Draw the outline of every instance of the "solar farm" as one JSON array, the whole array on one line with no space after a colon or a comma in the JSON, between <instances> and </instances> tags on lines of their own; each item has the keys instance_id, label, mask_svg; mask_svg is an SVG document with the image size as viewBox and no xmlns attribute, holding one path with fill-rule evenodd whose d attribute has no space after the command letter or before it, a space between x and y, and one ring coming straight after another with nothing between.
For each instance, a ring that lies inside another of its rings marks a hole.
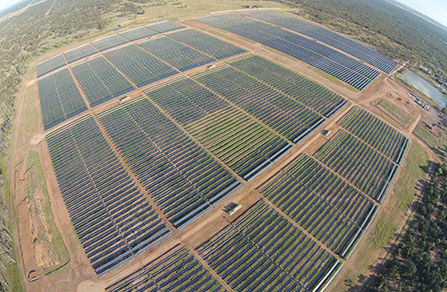
<instances>
[{"instance_id":1,"label":"solar farm","mask_svg":"<svg viewBox=\"0 0 447 292\"><path fill-rule=\"evenodd\" d=\"M56 196L65 207L74 234L88 264L84 271L88 278L101 283L105 291L321 291L328 288L355 252L388 196L405 158L410 140L394 127L360 106L343 91L310 78L304 70L297 70L281 58L285 55L304 66L330 74L354 92L360 92L379 83L378 77L392 72L398 64L380 53L337 34L281 13L263 10L240 13L223 13L193 18L186 21L165 21L118 32L82 45L37 64L37 78L41 118L40 125L50 172L57 182ZM262 45L263 50L255 50L246 44L247 39ZM238 208L228 213L228 205L237 204Z\"/></svg>"}]
</instances>

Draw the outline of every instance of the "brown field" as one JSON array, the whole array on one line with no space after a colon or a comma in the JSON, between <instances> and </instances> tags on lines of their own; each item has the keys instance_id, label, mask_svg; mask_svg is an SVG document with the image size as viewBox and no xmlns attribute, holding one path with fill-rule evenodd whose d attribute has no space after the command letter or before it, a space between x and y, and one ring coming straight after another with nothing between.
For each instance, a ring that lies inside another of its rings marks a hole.
<instances>
[{"instance_id":1,"label":"brown field","mask_svg":"<svg viewBox=\"0 0 447 292\"><path fill-rule=\"evenodd\" d=\"M223 207L233 201L244 206L234 217L243 212L261 196L256 188L301 153L312 154L331 137L325 137L319 132L324 128L335 133L339 127L336 123L353 105L359 105L386 121L411 139L411 147L389 193L374 221L351 258L344 262L345 266L328 289L332 291L360 290L380 265L411 214L409 207L417 198L418 188L433 161L437 160L435 152L412 133L421 120L431 124L439 120L439 110L435 107L427 113L411 101L404 85L389 79L384 73L362 92L346 84L307 64L266 47L243 39L231 33L190 20L192 16L203 15L209 11L216 10L232 9L229 3L249 3L244 1L223 1L226 5L217 4L216 0L212 9L201 1L196 1L208 9L198 10L197 14L182 14L181 10L168 17L169 11L161 10L150 16L146 13L143 17L128 22L130 28L165 18L178 18L177 22L237 45L255 54L265 57L285 66L327 87L348 99L350 103L325 123L325 125L308 137L266 171L250 182L215 207L181 230L175 229L157 207L147 193L143 192L174 233L166 240L118 268L100 278L94 272L75 233L60 193L48 152L45 135L89 112L96 118L97 114L118 104L117 98L80 114L45 133L42 125L36 78L35 64L51 56L80 45L80 43L56 50L34 61L25 77L23 88L17 103L17 118L11 163L11 192L14 211L14 222L19 259L18 264L26 291L100 291L115 281L142 267L162 253L180 242L192 250L225 225ZM411 120L403 121L386 107L377 104L379 100L385 100L405 114ZM129 95L131 99L143 95L143 91L166 80L136 90ZM181 74L188 76L207 70L206 65ZM264 7L282 7L276 3L261 2ZM125 167L131 172L124 159L117 155ZM216 67L225 64L227 60L215 62ZM426 166L426 173L417 170ZM442 141L442 132L437 140ZM57 237L57 244L51 243ZM131 177L137 182L136 176Z\"/></svg>"}]
</instances>

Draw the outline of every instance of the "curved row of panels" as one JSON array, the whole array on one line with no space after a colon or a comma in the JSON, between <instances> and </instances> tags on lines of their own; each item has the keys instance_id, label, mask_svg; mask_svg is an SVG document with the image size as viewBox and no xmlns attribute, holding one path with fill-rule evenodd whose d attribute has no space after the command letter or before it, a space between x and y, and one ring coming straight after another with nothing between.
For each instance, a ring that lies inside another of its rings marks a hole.
<instances>
[{"instance_id":1,"label":"curved row of panels","mask_svg":"<svg viewBox=\"0 0 447 292\"><path fill-rule=\"evenodd\" d=\"M37 77L43 76L57 69L81 59L95 54L99 51L103 51L129 42L171 31L184 28L184 26L168 21L158 22L160 23L151 24L146 26L133 29L109 36L75 48L70 50L37 64Z\"/></svg>"},{"instance_id":2,"label":"curved row of panels","mask_svg":"<svg viewBox=\"0 0 447 292\"><path fill-rule=\"evenodd\" d=\"M363 61L388 74L392 72L398 64L398 63L381 53L343 36L304 21L278 13L271 11L251 11L242 13L245 15L281 26L288 29L315 39L351 55Z\"/></svg>"},{"instance_id":3,"label":"curved row of panels","mask_svg":"<svg viewBox=\"0 0 447 292\"><path fill-rule=\"evenodd\" d=\"M93 107L141 87L187 70L221 59L247 52L242 49L218 39L191 29L187 29L174 33L140 42L136 45L131 43L114 49L108 50L103 53L39 79L38 83L44 127L46 130L71 117L87 109L80 88L88 102L88 106ZM103 43L119 45L122 43L111 41L115 38L123 38L117 35L102 39ZM92 46L89 44L75 49L78 51L91 52L87 49ZM60 58L56 57L50 60L57 60ZM74 77L70 76L70 70Z\"/></svg>"}]
</instances>

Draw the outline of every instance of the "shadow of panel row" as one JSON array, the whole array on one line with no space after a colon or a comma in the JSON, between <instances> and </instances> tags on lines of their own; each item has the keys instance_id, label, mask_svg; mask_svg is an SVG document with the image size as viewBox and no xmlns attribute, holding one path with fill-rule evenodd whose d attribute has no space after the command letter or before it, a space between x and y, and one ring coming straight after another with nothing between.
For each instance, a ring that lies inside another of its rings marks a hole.
<instances>
[{"instance_id":1,"label":"shadow of panel row","mask_svg":"<svg viewBox=\"0 0 447 292\"><path fill-rule=\"evenodd\" d=\"M225 227L196 249L200 255L214 271L236 291L316 291L329 284L332 276L337 273L342 264L339 260L276 211L265 202L258 202L252 206L243 214Z\"/></svg>"},{"instance_id":2,"label":"shadow of panel row","mask_svg":"<svg viewBox=\"0 0 447 292\"><path fill-rule=\"evenodd\" d=\"M158 258L146 265L141 269L118 281L106 288L106 292L143 291L189 291L194 292L198 291L207 292L225 292L221 285L210 273L190 252L186 247L178 245L174 247Z\"/></svg>"},{"instance_id":3,"label":"shadow of panel row","mask_svg":"<svg viewBox=\"0 0 447 292\"><path fill-rule=\"evenodd\" d=\"M220 98L191 79L183 78L146 91L145 93L204 146L243 178L247 180L251 180L289 151L293 147L289 143L254 120L244 113L238 110Z\"/></svg>"},{"instance_id":4,"label":"shadow of panel row","mask_svg":"<svg viewBox=\"0 0 447 292\"><path fill-rule=\"evenodd\" d=\"M386 56L372 49L354 41L338 34L301 20L282 14L271 11L250 11L243 14L278 25L313 38L341 50L366 62L378 69L390 74L398 64L398 63Z\"/></svg>"},{"instance_id":5,"label":"shadow of panel row","mask_svg":"<svg viewBox=\"0 0 447 292\"><path fill-rule=\"evenodd\" d=\"M295 72L269 60L255 55L250 55L228 63L232 66L250 75L272 87L284 93L317 112L327 118L330 118L349 102L339 95L323 86L298 74Z\"/></svg>"},{"instance_id":6,"label":"shadow of panel row","mask_svg":"<svg viewBox=\"0 0 447 292\"><path fill-rule=\"evenodd\" d=\"M147 191L174 226L179 229L187 225L225 198L242 185L239 180L212 157L174 123L170 120L145 97L141 97L125 103L100 114L99 118L101 122L124 158Z\"/></svg>"},{"instance_id":7,"label":"shadow of panel row","mask_svg":"<svg viewBox=\"0 0 447 292\"><path fill-rule=\"evenodd\" d=\"M361 139L371 146L373 147L398 164L402 162L409 144L409 139L392 127L367 111L357 106L355 106L342 118L337 122L339 124L357 137Z\"/></svg>"},{"instance_id":8,"label":"shadow of panel row","mask_svg":"<svg viewBox=\"0 0 447 292\"><path fill-rule=\"evenodd\" d=\"M204 85L252 115L294 143L298 143L303 140L327 120L294 99L274 89L246 74L238 70L227 65L204 73L196 74L193 78Z\"/></svg>"},{"instance_id":9,"label":"shadow of panel row","mask_svg":"<svg viewBox=\"0 0 447 292\"><path fill-rule=\"evenodd\" d=\"M123 264L167 237L172 233L141 193L108 144L92 116L87 115L47 135L47 141L52 162L61 193L76 232L95 272L100 276Z\"/></svg>"},{"instance_id":10,"label":"shadow of panel row","mask_svg":"<svg viewBox=\"0 0 447 292\"><path fill-rule=\"evenodd\" d=\"M234 14L219 14L221 15L208 16L194 19L196 20L223 29L271 47L318 68L334 76L360 90L362 90L372 82L381 73L369 67L354 59L316 42L279 28L275 26L260 22L249 18Z\"/></svg>"},{"instance_id":11,"label":"shadow of panel row","mask_svg":"<svg viewBox=\"0 0 447 292\"><path fill-rule=\"evenodd\" d=\"M332 138L316 151L315 157L322 162L374 199L379 202L383 201L399 169L398 165L394 163L385 156L353 135L342 129L341 128Z\"/></svg>"},{"instance_id":12,"label":"shadow of panel row","mask_svg":"<svg viewBox=\"0 0 447 292\"><path fill-rule=\"evenodd\" d=\"M342 257L348 258L367 229L375 216L379 208L366 196L348 184L337 175L331 172L311 157L303 154L291 162L275 174L258 189L265 197L319 240Z\"/></svg>"},{"instance_id":13,"label":"shadow of panel row","mask_svg":"<svg viewBox=\"0 0 447 292\"><path fill-rule=\"evenodd\" d=\"M100 56L75 65L72 68L73 73L90 104L91 108L95 106L136 89L124 76L103 57Z\"/></svg>"},{"instance_id":14,"label":"shadow of panel row","mask_svg":"<svg viewBox=\"0 0 447 292\"><path fill-rule=\"evenodd\" d=\"M38 80L39 95L42 117L44 128L46 130L88 109L76 85L68 68L66 68L46 76Z\"/></svg>"}]
</instances>

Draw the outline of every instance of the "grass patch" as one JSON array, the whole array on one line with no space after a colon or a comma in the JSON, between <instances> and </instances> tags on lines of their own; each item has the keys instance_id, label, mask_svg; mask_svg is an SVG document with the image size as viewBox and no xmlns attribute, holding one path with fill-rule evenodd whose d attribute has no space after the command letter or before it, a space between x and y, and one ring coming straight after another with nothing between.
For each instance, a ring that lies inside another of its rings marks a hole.
<instances>
[{"instance_id":1,"label":"grass patch","mask_svg":"<svg viewBox=\"0 0 447 292\"><path fill-rule=\"evenodd\" d=\"M325 78L334 83L338 85L340 85L352 91L357 93L361 91L357 89L352 86L349 85L344 83L334 76L331 75L315 67L311 66L308 68L311 68L320 75Z\"/></svg>"},{"instance_id":2,"label":"grass patch","mask_svg":"<svg viewBox=\"0 0 447 292\"><path fill-rule=\"evenodd\" d=\"M404 67L398 71L398 74L403 75L406 73L407 73L408 69Z\"/></svg>"},{"instance_id":3,"label":"grass patch","mask_svg":"<svg viewBox=\"0 0 447 292\"><path fill-rule=\"evenodd\" d=\"M429 155L422 145L416 141L413 140L408 151L406 155L405 163L403 165L406 170L411 174L417 178L421 178L425 176L428 172L429 166L429 159L430 159Z\"/></svg>"},{"instance_id":4,"label":"grass patch","mask_svg":"<svg viewBox=\"0 0 447 292\"><path fill-rule=\"evenodd\" d=\"M382 106L400 121L405 124L409 124L411 121L411 119L402 109L391 103L386 100L381 99L379 102Z\"/></svg>"},{"instance_id":5,"label":"grass patch","mask_svg":"<svg viewBox=\"0 0 447 292\"><path fill-rule=\"evenodd\" d=\"M430 133L426 130L420 125L418 125L414 131L414 134L421 139L430 147L433 149L436 149L438 144L438 140Z\"/></svg>"},{"instance_id":6,"label":"grass patch","mask_svg":"<svg viewBox=\"0 0 447 292\"><path fill-rule=\"evenodd\" d=\"M400 212L408 210L414 198L415 192L414 186L416 186L418 179L417 179L407 172L405 172L401 178L397 181L394 187L393 196L399 197L399 199L393 209L398 212Z\"/></svg>"},{"instance_id":7,"label":"grass patch","mask_svg":"<svg viewBox=\"0 0 447 292\"><path fill-rule=\"evenodd\" d=\"M37 244L46 251L51 260L46 267L44 267L45 274L50 273L65 265L69 260L69 255L61 235L54 222L50 199L48 193L45 179L38 154L35 152L30 152L27 162L28 172L27 176L28 180L26 188L26 192L30 202L29 207L31 216L35 219L40 219L32 221L37 225L33 227L37 230L38 238L36 244Z\"/></svg>"},{"instance_id":8,"label":"grass patch","mask_svg":"<svg viewBox=\"0 0 447 292\"><path fill-rule=\"evenodd\" d=\"M372 243L375 250L378 250L385 246L391 240L393 235L396 231L397 227L394 221L396 220L391 220L391 222L387 215L380 218L380 219L377 223L374 230L373 235Z\"/></svg>"},{"instance_id":9,"label":"grass patch","mask_svg":"<svg viewBox=\"0 0 447 292\"><path fill-rule=\"evenodd\" d=\"M9 286L9 291L23 291L22 283L21 282L21 278L18 267L16 263L5 263L6 271L6 278L8 282ZM9 217L13 213L11 209L12 208L11 204L10 187L10 181L9 172L5 171L6 169L4 158L0 158L0 168L2 169L5 176L5 183L3 187L1 187L1 193L5 194L3 196L6 208L8 209ZM11 241L13 245L11 251L13 255L14 260L17 261L17 257L16 250L15 241ZM12 217L6 223L9 229L12 233L13 228L12 223ZM10 234L11 238L14 234Z\"/></svg>"},{"instance_id":10,"label":"grass patch","mask_svg":"<svg viewBox=\"0 0 447 292\"><path fill-rule=\"evenodd\" d=\"M36 102L36 98L37 82L29 87L24 91L24 104L22 110L22 118L21 125L27 133L34 133L38 131L39 119L37 106Z\"/></svg>"},{"instance_id":11,"label":"grass patch","mask_svg":"<svg viewBox=\"0 0 447 292\"><path fill-rule=\"evenodd\" d=\"M393 116L398 120L406 127L408 127L412 121L410 117L401 109L395 105L383 99L381 99L377 102L384 108Z\"/></svg>"},{"instance_id":12,"label":"grass patch","mask_svg":"<svg viewBox=\"0 0 447 292\"><path fill-rule=\"evenodd\" d=\"M440 149L439 154L439 158L443 161L441 162L447 163L447 132L444 132L443 134L442 143L439 147Z\"/></svg>"}]
</instances>

